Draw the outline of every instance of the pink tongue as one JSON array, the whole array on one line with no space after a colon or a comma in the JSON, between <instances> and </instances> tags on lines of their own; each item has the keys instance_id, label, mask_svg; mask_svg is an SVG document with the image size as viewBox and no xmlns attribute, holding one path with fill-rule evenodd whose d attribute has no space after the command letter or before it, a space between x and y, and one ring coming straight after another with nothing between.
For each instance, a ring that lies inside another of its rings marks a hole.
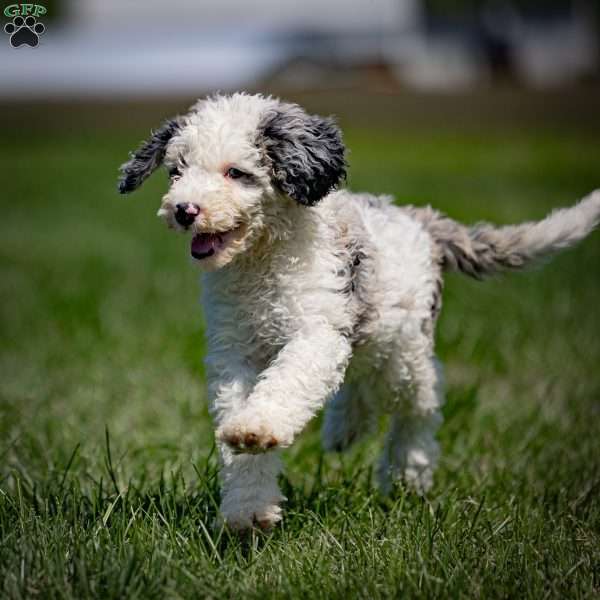
<instances>
[{"instance_id":1,"label":"pink tongue","mask_svg":"<svg viewBox=\"0 0 600 600\"><path fill-rule=\"evenodd\" d=\"M203 258L213 254L215 252L218 241L218 236L215 234L197 234L192 238L191 245L191 255L197 258Z\"/></svg>"}]
</instances>

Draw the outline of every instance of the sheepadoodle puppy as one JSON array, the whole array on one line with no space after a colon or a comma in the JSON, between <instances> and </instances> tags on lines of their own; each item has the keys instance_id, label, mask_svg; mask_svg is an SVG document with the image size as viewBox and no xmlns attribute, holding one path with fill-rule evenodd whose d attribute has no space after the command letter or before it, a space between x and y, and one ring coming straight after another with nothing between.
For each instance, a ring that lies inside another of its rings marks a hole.
<instances>
[{"instance_id":1,"label":"sheepadoodle puppy","mask_svg":"<svg viewBox=\"0 0 600 600\"><path fill-rule=\"evenodd\" d=\"M441 423L442 375L434 353L434 327L441 308L442 274L453 269L476 278L526 266L580 241L600 223L600 189L570 208L555 211L540 222L498 228L485 224L467 227L430 208L393 206L392 199L337 189L347 172L341 133L332 119L307 114L301 107L270 97L240 93L199 100L188 113L164 122L121 168L120 192L131 193L162 164L171 181L158 213L171 229L190 234L190 254L203 272L203 297L208 339L207 367L210 411L214 420L221 465L221 517L231 528L271 527L280 520L283 497L277 483L280 449L290 446L318 410L326 404L322 439L326 450L342 451L366 433L382 410L392 415L378 470L378 480L385 493L400 479L421 493L430 488L438 456L436 432Z\"/></svg>"}]
</instances>

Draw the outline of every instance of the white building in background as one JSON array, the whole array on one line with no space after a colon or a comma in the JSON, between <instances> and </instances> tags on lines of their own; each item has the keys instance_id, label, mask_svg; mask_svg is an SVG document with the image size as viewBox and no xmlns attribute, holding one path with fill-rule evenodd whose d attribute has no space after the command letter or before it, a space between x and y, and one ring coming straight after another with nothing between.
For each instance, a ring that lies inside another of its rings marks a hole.
<instances>
[{"instance_id":1,"label":"white building in background","mask_svg":"<svg viewBox=\"0 0 600 600\"><path fill-rule=\"evenodd\" d=\"M293 58L298 46L311 35L321 35L321 42L331 33L341 38L360 37L360 55L382 51L380 39L415 27L420 0L304 0L297 2L278 0L66 0L62 23L50 23L37 48L22 47L15 49L0 43L0 96L124 96L190 94L213 89L236 89L257 84L268 74Z\"/></svg>"},{"instance_id":2,"label":"white building in background","mask_svg":"<svg viewBox=\"0 0 600 600\"><path fill-rule=\"evenodd\" d=\"M123 26L131 27L135 24L153 27L166 25L172 33L175 27L193 25L199 29L234 29L257 28L270 30L308 29L339 33L348 32L379 31L394 32L403 27L411 27L417 23L421 4L420 0L67 0L68 10L73 22L80 26L114 27L119 23Z\"/></svg>"},{"instance_id":3,"label":"white building in background","mask_svg":"<svg viewBox=\"0 0 600 600\"><path fill-rule=\"evenodd\" d=\"M283 84L310 87L338 85L355 66L383 63L399 82L422 90L462 89L486 80L490 73L484 57L460 32L427 32L421 0L82 0L66 0L63 22L49 24L37 48L22 47L15 49L0 40L0 97L131 97L181 94L192 95L214 89L228 90L256 86L276 73ZM588 15L575 11L572 18L544 24L514 21L510 36L516 67L522 80L538 87L565 83L592 69L597 58L597 38Z\"/></svg>"}]
</instances>

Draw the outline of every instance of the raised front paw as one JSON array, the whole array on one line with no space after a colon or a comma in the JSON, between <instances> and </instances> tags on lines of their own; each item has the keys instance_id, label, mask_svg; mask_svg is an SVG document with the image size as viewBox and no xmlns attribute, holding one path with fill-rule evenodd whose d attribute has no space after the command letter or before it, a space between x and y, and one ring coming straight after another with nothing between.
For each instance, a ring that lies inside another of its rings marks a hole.
<instances>
[{"instance_id":1,"label":"raised front paw","mask_svg":"<svg viewBox=\"0 0 600 600\"><path fill-rule=\"evenodd\" d=\"M292 442L292 436L286 434L282 431L274 428L268 424L254 419L247 420L242 417L226 421L218 429L216 434L218 440L226 444L236 453L259 453L278 448L289 446Z\"/></svg>"}]
</instances>

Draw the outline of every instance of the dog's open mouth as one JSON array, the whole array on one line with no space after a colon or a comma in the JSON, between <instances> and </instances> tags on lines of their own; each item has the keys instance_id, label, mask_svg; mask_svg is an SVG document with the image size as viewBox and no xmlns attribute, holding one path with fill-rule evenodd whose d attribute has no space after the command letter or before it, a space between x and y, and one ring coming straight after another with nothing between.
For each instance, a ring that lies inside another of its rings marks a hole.
<instances>
[{"instance_id":1,"label":"dog's open mouth","mask_svg":"<svg viewBox=\"0 0 600 600\"><path fill-rule=\"evenodd\" d=\"M210 232L198 233L192 238L190 251L192 256L196 259L201 260L210 257L217 253L228 244L241 227L222 232Z\"/></svg>"}]
</instances>

